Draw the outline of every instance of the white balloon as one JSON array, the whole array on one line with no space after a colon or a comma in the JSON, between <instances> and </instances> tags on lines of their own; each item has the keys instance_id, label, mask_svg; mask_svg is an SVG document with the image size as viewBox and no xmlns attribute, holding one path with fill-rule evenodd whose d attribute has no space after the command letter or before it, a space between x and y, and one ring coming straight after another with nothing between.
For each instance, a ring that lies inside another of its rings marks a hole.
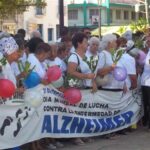
<instances>
[{"instance_id":1,"label":"white balloon","mask_svg":"<svg viewBox=\"0 0 150 150\"><path fill-rule=\"evenodd\" d=\"M43 85L39 85L33 88L27 89L24 94L24 98L25 102L26 103L32 107L37 108L42 105L43 99L43 93L42 88L43 90Z\"/></svg>"},{"instance_id":2,"label":"white balloon","mask_svg":"<svg viewBox=\"0 0 150 150\"><path fill-rule=\"evenodd\" d=\"M58 80L51 83L55 88L61 88L59 87L63 86L64 82L63 76L62 78L61 76Z\"/></svg>"}]
</instances>

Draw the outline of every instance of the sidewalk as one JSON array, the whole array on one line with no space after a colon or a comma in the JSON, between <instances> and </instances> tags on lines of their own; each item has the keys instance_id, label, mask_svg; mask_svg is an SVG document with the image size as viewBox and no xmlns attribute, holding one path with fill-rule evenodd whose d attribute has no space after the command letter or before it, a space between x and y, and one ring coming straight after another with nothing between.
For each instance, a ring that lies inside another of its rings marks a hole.
<instances>
[{"instance_id":1,"label":"sidewalk","mask_svg":"<svg viewBox=\"0 0 150 150\"><path fill-rule=\"evenodd\" d=\"M86 145L82 146L76 146L68 143L65 143L65 147L60 150L150 150L150 132L147 130L143 128L141 129L139 129L130 133L127 133L127 135L121 135L112 140L113 139L104 139L99 137L99 138L97 137L93 143L86 143Z\"/></svg>"}]
</instances>

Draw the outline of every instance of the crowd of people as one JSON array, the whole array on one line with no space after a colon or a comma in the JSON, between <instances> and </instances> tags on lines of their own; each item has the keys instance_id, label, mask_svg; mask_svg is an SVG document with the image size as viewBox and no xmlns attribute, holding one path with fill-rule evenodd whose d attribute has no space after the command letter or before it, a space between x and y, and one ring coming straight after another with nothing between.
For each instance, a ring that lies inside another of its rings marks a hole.
<instances>
[{"instance_id":1,"label":"crowd of people","mask_svg":"<svg viewBox=\"0 0 150 150\"><path fill-rule=\"evenodd\" d=\"M49 83L45 76L46 71L48 67L56 65L60 67L63 77L64 81L64 85L58 88L62 93L66 87L74 87L85 90L90 89L94 93L99 90L112 91L122 91L125 93L130 90L136 89L137 87L141 87L143 95L144 112L143 123L144 126L148 126L148 129L150 129L150 64L150 38L149 34L140 33L134 34L130 31L125 32L124 34L120 36L114 33L105 35L100 40L98 37L92 36L90 30L87 28L82 31L72 34L74 35L65 34L55 42L45 43L38 31L33 32L29 41L25 40L25 29L19 29L17 35L11 35L5 32L0 31L0 78L4 78L8 79L12 81L16 87L16 92L22 93L26 90L22 81L29 74L19 67L20 62L24 67L27 61L30 65L30 68L40 76L41 80L41 84L48 85ZM113 71L117 65L125 68L127 72L127 78L123 81L117 81L113 75ZM45 141L47 149L55 149L58 147L63 147L64 145L57 140L51 139L46 139ZM76 144L82 145L86 142L92 141L92 138L75 138L71 140ZM112 55L114 51L118 51L120 50L124 50L119 60L116 62L112 59ZM146 55L146 60L142 63L138 63L139 53L141 49ZM37 141L32 144L33 149L41 149L44 145ZM135 45L136 37L142 41L142 48L140 49ZM1 62L2 58L6 60L6 65Z\"/></svg>"}]
</instances>

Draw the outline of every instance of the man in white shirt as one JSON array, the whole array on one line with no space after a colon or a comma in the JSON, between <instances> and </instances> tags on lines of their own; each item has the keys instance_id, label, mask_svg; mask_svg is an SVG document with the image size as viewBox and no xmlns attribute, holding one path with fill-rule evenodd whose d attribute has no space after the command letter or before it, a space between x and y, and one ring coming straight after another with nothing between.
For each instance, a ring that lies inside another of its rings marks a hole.
<instances>
[{"instance_id":1,"label":"man in white shirt","mask_svg":"<svg viewBox=\"0 0 150 150\"><path fill-rule=\"evenodd\" d=\"M150 129L150 37L147 37L146 40L146 44L149 50L148 53L146 57L144 68L143 75L142 73L141 80L142 91L144 106L144 111L143 124L144 126L148 125L148 129Z\"/></svg>"}]
</instances>

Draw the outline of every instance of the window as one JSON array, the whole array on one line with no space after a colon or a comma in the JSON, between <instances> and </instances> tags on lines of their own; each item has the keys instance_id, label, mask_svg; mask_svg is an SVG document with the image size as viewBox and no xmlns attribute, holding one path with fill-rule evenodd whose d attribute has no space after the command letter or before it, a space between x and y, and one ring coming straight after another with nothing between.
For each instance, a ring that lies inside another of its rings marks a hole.
<instances>
[{"instance_id":1,"label":"window","mask_svg":"<svg viewBox=\"0 0 150 150\"><path fill-rule=\"evenodd\" d=\"M68 13L68 19L71 20L77 20L78 18L78 10L69 10Z\"/></svg>"},{"instance_id":2,"label":"window","mask_svg":"<svg viewBox=\"0 0 150 150\"><path fill-rule=\"evenodd\" d=\"M56 27L56 34L57 40L60 36L60 25L57 24Z\"/></svg>"},{"instance_id":3,"label":"window","mask_svg":"<svg viewBox=\"0 0 150 150\"><path fill-rule=\"evenodd\" d=\"M53 29L52 28L48 28L48 41L52 41L53 39Z\"/></svg>"},{"instance_id":4,"label":"window","mask_svg":"<svg viewBox=\"0 0 150 150\"><path fill-rule=\"evenodd\" d=\"M43 24L38 24L37 27L38 25L38 29L41 34L42 37L43 35Z\"/></svg>"},{"instance_id":5,"label":"window","mask_svg":"<svg viewBox=\"0 0 150 150\"><path fill-rule=\"evenodd\" d=\"M146 17L144 13L140 12L139 14L139 18L144 18L145 20L145 16Z\"/></svg>"},{"instance_id":6,"label":"window","mask_svg":"<svg viewBox=\"0 0 150 150\"><path fill-rule=\"evenodd\" d=\"M129 12L128 11L124 11L124 19L127 20L129 19Z\"/></svg>"},{"instance_id":7,"label":"window","mask_svg":"<svg viewBox=\"0 0 150 150\"><path fill-rule=\"evenodd\" d=\"M120 20L121 18L121 10L116 10L116 19Z\"/></svg>"},{"instance_id":8,"label":"window","mask_svg":"<svg viewBox=\"0 0 150 150\"><path fill-rule=\"evenodd\" d=\"M133 10L133 12L131 12L131 19L134 20L136 19L136 14Z\"/></svg>"},{"instance_id":9,"label":"window","mask_svg":"<svg viewBox=\"0 0 150 150\"><path fill-rule=\"evenodd\" d=\"M36 7L36 15L43 15L44 13L43 12L43 8L41 7Z\"/></svg>"},{"instance_id":10,"label":"window","mask_svg":"<svg viewBox=\"0 0 150 150\"><path fill-rule=\"evenodd\" d=\"M92 19L92 16L99 16L99 10L97 9L90 9L89 12L89 18Z\"/></svg>"},{"instance_id":11,"label":"window","mask_svg":"<svg viewBox=\"0 0 150 150\"><path fill-rule=\"evenodd\" d=\"M39 6L36 6L36 15L43 15L44 13L44 8ZM36 0L37 4L38 3L42 0Z\"/></svg>"},{"instance_id":12,"label":"window","mask_svg":"<svg viewBox=\"0 0 150 150\"><path fill-rule=\"evenodd\" d=\"M114 10L110 9L110 23L114 22L113 21L113 11Z\"/></svg>"}]
</instances>

